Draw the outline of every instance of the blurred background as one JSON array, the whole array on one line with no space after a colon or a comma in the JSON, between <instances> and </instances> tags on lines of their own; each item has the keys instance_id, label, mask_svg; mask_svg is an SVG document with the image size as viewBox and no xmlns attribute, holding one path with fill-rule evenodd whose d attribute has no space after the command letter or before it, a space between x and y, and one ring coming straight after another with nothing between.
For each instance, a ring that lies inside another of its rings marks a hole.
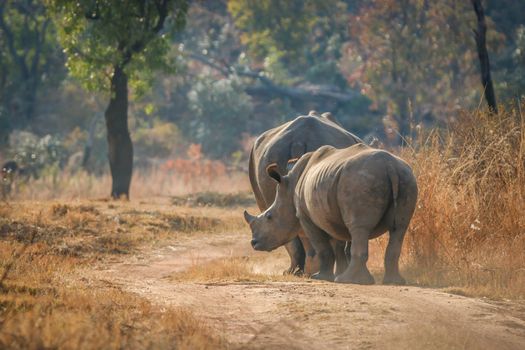
<instances>
[{"instance_id":1,"label":"blurred background","mask_svg":"<svg viewBox=\"0 0 525 350\"><path fill-rule=\"evenodd\" d=\"M218 179L245 170L249 150L256 136L268 129L312 110L332 113L344 127L367 141L377 138L385 145L394 147L415 128L444 127L456 118L460 109L476 109L484 102L475 37L477 19L471 1L383 0L289 0L215 0L211 1L171 1L173 9L154 39L135 54L125 67L129 82L128 122L134 151L134 194L163 194L225 187ZM106 6L114 14L122 10L121 5L100 1L21 0L0 2L0 161L15 160L22 170L16 194L32 198L46 198L56 196L107 195L110 187L105 115L112 92L110 82L123 38L134 38L137 34L132 29L146 17L113 19L111 25L98 18ZM517 101L525 95L525 1L505 0L487 0L483 2L487 27L486 46L490 56L494 88L499 101ZM245 176L239 176L229 184L231 190L247 188Z\"/></svg>"}]
</instances>

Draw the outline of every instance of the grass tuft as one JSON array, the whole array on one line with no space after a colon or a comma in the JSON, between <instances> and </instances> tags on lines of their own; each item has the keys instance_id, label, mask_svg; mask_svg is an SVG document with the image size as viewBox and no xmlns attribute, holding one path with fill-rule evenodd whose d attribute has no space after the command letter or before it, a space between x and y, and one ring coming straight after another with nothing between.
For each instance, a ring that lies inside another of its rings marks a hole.
<instances>
[{"instance_id":1,"label":"grass tuft","mask_svg":"<svg viewBox=\"0 0 525 350\"><path fill-rule=\"evenodd\" d=\"M173 197L172 202L175 205L195 207L250 207L255 205L255 200L252 193L247 192L229 193L211 192L200 192L183 196L177 196Z\"/></svg>"}]
</instances>

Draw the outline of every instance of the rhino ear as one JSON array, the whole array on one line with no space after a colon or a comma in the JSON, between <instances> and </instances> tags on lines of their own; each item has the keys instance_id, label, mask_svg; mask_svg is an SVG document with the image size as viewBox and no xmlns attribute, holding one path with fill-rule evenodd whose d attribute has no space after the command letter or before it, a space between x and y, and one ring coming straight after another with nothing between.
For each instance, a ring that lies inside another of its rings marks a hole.
<instances>
[{"instance_id":1,"label":"rhino ear","mask_svg":"<svg viewBox=\"0 0 525 350\"><path fill-rule=\"evenodd\" d=\"M266 169L267 174L276 181L276 182L281 183L281 176L278 170L278 165L275 163L271 163L273 164L268 165Z\"/></svg>"}]
</instances>

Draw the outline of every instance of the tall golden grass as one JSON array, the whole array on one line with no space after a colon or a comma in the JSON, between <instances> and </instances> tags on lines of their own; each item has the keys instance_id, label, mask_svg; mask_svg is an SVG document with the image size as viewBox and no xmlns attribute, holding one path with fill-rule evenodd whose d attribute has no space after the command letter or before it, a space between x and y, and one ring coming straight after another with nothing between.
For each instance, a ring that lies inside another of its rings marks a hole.
<instances>
[{"instance_id":1,"label":"tall golden grass","mask_svg":"<svg viewBox=\"0 0 525 350\"><path fill-rule=\"evenodd\" d=\"M422 137L400 151L400 155L412 165L418 180L419 192L418 206L411 223L405 247L404 264L408 277L416 284L432 286L461 287L463 293L506 298L525 298L525 118L521 111L525 105L510 107L496 115L484 111L462 112L446 132L433 131L426 137Z\"/></svg>"}]
</instances>

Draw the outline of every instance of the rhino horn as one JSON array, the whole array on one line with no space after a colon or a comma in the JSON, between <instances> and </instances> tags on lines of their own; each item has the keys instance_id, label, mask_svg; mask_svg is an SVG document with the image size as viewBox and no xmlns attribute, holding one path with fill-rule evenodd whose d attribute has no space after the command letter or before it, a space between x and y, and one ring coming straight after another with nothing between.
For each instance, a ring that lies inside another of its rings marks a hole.
<instances>
[{"instance_id":1,"label":"rhino horn","mask_svg":"<svg viewBox=\"0 0 525 350\"><path fill-rule=\"evenodd\" d=\"M250 214L245 210L244 213L244 217L247 223L250 224L252 223L255 218L256 217Z\"/></svg>"}]
</instances>

